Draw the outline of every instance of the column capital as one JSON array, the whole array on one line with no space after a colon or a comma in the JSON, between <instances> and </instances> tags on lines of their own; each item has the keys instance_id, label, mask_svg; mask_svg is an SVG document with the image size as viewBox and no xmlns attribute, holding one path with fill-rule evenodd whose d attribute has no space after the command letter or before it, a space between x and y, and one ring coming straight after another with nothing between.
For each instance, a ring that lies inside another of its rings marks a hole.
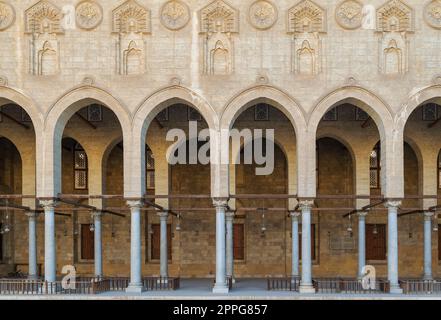
<instances>
[{"instance_id":1,"label":"column capital","mask_svg":"<svg viewBox=\"0 0 441 320\"><path fill-rule=\"evenodd\" d=\"M162 210L164 211L159 211L156 213L158 217L160 217L162 219L167 219L169 214L170 213L166 210Z\"/></svg>"},{"instance_id":2,"label":"column capital","mask_svg":"<svg viewBox=\"0 0 441 320\"><path fill-rule=\"evenodd\" d=\"M388 208L398 208L402 204L401 200L397 199L388 199L384 204L385 207Z\"/></svg>"},{"instance_id":3,"label":"column capital","mask_svg":"<svg viewBox=\"0 0 441 320\"><path fill-rule=\"evenodd\" d=\"M227 210L225 214L227 220L228 219L232 219L230 220L234 219L235 215L235 211L233 210Z\"/></svg>"},{"instance_id":4,"label":"column capital","mask_svg":"<svg viewBox=\"0 0 441 320\"><path fill-rule=\"evenodd\" d=\"M359 218L365 218L368 214L368 212L366 211L362 211L364 212L358 212L357 215Z\"/></svg>"},{"instance_id":5,"label":"column capital","mask_svg":"<svg viewBox=\"0 0 441 320\"><path fill-rule=\"evenodd\" d=\"M127 200L127 205L130 209L135 208L142 208L144 205L143 201L140 199L134 199L132 200Z\"/></svg>"},{"instance_id":6,"label":"column capital","mask_svg":"<svg viewBox=\"0 0 441 320\"><path fill-rule=\"evenodd\" d=\"M58 203L57 202L55 199L41 199L40 198L39 203L45 210L52 209L56 207Z\"/></svg>"},{"instance_id":7,"label":"column capital","mask_svg":"<svg viewBox=\"0 0 441 320\"><path fill-rule=\"evenodd\" d=\"M302 214L298 211L291 210L290 209L289 214L292 219L298 219L301 215Z\"/></svg>"},{"instance_id":8,"label":"column capital","mask_svg":"<svg viewBox=\"0 0 441 320\"><path fill-rule=\"evenodd\" d=\"M431 220L434 215L434 212L430 211L425 211L424 214L424 219L427 220Z\"/></svg>"},{"instance_id":9,"label":"column capital","mask_svg":"<svg viewBox=\"0 0 441 320\"><path fill-rule=\"evenodd\" d=\"M300 209L302 210L307 209L311 209L314 204L314 200L312 199L299 199L299 203L298 204Z\"/></svg>"},{"instance_id":10,"label":"column capital","mask_svg":"<svg viewBox=\"0 0 441 320\"><path fill-rule=\"evenodd\" d=\"M228 198L213 198L213 206L217 208L218 207L225 207L225 209L228 205Z\"/></svg>"},{"instance_id":11,"label":"column capital","mask_svg":"<svg viewBox=\"0 0 441 320\"><path fill-rule=\"evenodd\" d=\"M39 216L39 212L35 211L28 211L26 212L25 213L25 214L28 218L33 219L37 218Z\"/></svg>"},{"instance_id":12,"label":"column capital","mask_svg":"<svg viewBox=\"0 0 441 320\"><path fill-rule=\"evenodd\" d=\"M102 211L93 211L91 214L91 218L95 219L96 218L101 218L103 215Z\"/></svg>"}]
</instances>

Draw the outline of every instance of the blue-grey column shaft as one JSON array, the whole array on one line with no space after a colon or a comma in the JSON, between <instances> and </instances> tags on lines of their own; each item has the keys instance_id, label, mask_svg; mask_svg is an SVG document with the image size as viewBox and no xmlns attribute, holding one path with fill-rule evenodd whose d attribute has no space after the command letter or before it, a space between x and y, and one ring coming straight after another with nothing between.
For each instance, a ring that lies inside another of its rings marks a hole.
<instances>
[{"instance_id":1,"label":"blue-grey column shaft","mask_svg":"<svg viewBox=\"0 0 441 320\"><path fill-rule=\"evenodd\" d=\"M28 242L29 248L29 255L28 259L29 267L29 273L28 277L31 279L35 279L38 277L37 262L37 249L36 226L36 219L38 215L37 213L33 212L32 212L27 213L27 214L29 221L28 220L29 234L29 244Z\"/></svg>"},{"instance_id":2,"label":"blue-grey column shaft","mask_svg":"<svg viewBox=\"0 0 441 320\"><path fill-rule=\"evenodd\" d=\"M363 268L366 266L366 234L365 230L366 214L365 212L362 212L358 214L358 277L361 278L364 276Z\"/></svg>"},{"instance_id":3,"label":"blue-grey column shaft","mask_svg":"<svg viewBox=\"0 0 441 320\"><path fill-rule=\"evenodd\" d=\"M94 244L95 266L95 277L100 278L103 276L102 253L102 213L100 212L94 212L92 215L94 219Z\"/></svg>"},{"instance_id":4,"label":"blue-grey column shaft","mask_svg":"<svg viewBox=\"0 0 441 320\"><path fill-rule=\"evenodd\" d=\"M234 212L230 211L229 210L226 214L226 275L232 277L233 277L234 271L234 258L233 253L234 255L233 249L234 251L233 236L233 228Z\"/></svg>"},{"instance_id":5,"label":"blue-grey column shaft","mask_svg":"<svg viewBox=\"0 0 441 320\"><path fill-rule=\"evenodd\" d=\"M226 281L226 248L225 217L225 213L227 205L227 199L214 199L214 205L216 209L216 281L213 290L214 293L228 293L229 290Z\"/></svg>"},{"instance_id":6,"label":"blue-grey column shaft","mask_svg":"<svg viewBox=\"0 0 441 320\"><path fill-rule=\"evenodd\" d=\"M313 202L311 201L301 201L300 206L302 214L302 275L300 289L300 293L314 293L315 291L313 287L312 280L312 270L311 247L311 209Z\"/></svg>"},{"instance_id":7,"label":"blue-grey column shaft","mask_svg":"<svg viewBox=\"0 0 441 320\"><path fill-rule=\"evenodd\" d=\"M168 212L160 212L158 214L160 218L160 276L164 278L168 278L168 245L167 226Z\"/></svg>"},{"instance_id":8,"label":"blue-grey column shaft","mask_svg":"<svg viewBox=\"0 0 441 320\"><path fill-rule=\"evenodd\" d=\"M426 280L431 280L433 279L432 274L432 243L431 245L432 237L432 229L431 222L433 214L432 212L425 212L424 215L424 274L423 278Z\"/></svg>"},{"instance_id":9,"label":"blue-grey column shaft","mask_svg":"<svg viewBox=\"0 0 441 320\"><path fill-rule=\"evenodd\" d=\"M55 221L55 214L54 212L56 203L52 200L46 200L41 202L44 209L45 219L45 281L50 282L56 282L56 254Z\"/></svg>"},{"instance_id":10,"label":"blue-grey column shaft","mask_svg":"<svg viewBox=\"0 0 441 320\"><path fill-rule=\"evenodd\" d=\"M290 215L291 215L292 225L292 271L291 273L292 277L299 277L300 273L299 266L299 220L300 213L298 212L291 212Z\"/></svg>"},{"instance_id":11,"label":"blue-grey column shaft","mask_svg":"<svg viewBox=\"0 0 441 320\"><path fill-rule=\"evenodd\" d=\"M398 220L397 213L400 202L396 201L389 201L386 205L388 209L388 279L390 283L390 293L403 293L399 285L398 278Z\"/></svg>"},{"instance_id":12,"label":"blue-grey column shaft","mask_svg":"<svg viewBox=\"0 0 441 320\"><path fill-rule=\"evenodd\" d=\"M131 273L129 288L128 286L126 292L138 293L143 291L142 277L141 260L141 215L140 210L143 205L141 201L127 201L131 211Z\"/></svg>"}]
</instances>

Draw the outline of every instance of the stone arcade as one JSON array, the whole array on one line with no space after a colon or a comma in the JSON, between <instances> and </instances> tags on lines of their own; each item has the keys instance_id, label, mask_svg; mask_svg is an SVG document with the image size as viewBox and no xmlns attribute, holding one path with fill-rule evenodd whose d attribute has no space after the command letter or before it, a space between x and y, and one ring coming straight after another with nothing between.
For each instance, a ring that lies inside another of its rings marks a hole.
<instances>
[{"instance_id":1,"label":"stone arcade","mask_svg":"<svg viewBox=\"0 0 441 320\"><path fill-rule=\"evenodd\" d=\"M48 284L59 283L63 266L74 265L78 275L99 279L114 278L126 279L123 289L136 294L146 289L146 277L155 277L151 285L167 285L175 278L212 278L214 293L228 293L243 278L282 278L291 290L306 293L336 289L326 283L360 283L367 265L373 265L383 293L409 292L422 285L422 292L441 290L441 233L438 229L438 213L441 184L441 72L441 1L437 0L278 0L194 0L58 0L0 0L0 273L5 276L19 269L34 281ZM166 160L168 129L179 128L187 132L189 120L198 122L198 129L210 128L217 134L209 141L214 158L243 156L243 145L231 147L228 156L219 151L227 144L220 131L234 129L275 129L275 168L270 176L254 176L256 164L169 165Z\"/></svg>"}]
</instances>

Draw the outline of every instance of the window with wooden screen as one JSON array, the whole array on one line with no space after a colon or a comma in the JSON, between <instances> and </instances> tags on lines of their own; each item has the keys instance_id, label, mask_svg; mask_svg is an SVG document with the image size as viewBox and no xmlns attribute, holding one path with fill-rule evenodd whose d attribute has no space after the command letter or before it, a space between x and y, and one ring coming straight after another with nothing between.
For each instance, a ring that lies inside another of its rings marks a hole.
<instances>
[{"instance_id":1,"label":"window with wooden screen","mask_svg":"<svg viewBox=\"0 0 441 320\"><path fill-rule=\"evenodd\" d=\"M386 240L386 224L366 224L366 260L386 260L387 249Z\"/></svg>"},{"instance_id":2,"label":"window with wooden screen","mask_svg":"<svg viewBox=\"0 0 441 320\"><path fill-rule=\"evenodd\" d=\"M146 165L146 187L149 192L150 190L150 194L154 194L154 192L152 192L155 188L155 160L153 154L153 153L147 145L146 147L146 153L145 157Z\"/></svg>"},{"instance_id":3,"label":"window with wooden screen","mask_svg":"<svg viewBox=\"0 0 441 320\"><path fill-rule=\"evenodd\" d=\"M316 226L315 224L311 224L311 258L312 260L316 260L317 255L316 252L317 250L316 245L318 242L316 238ZM301 232L302 228L301 224L299 224L299 257L301 260L302 254L302 236Z\"/></svg>"},{"instance_id":4,"label":"window with wooden screen","mask_svg":"<svg viewBox=\"0 0 441 320\"><path fill-rule=\"evenodd\" d=\"M233 256L234 260L245 260L245 239L244 228L244 224L238 223L237 224L233 224Z\"/></svg>"},{"instance_id":5,"label":"window with wooden screen","mask_svg":"<svg viewBox=\"0 0 441 320\"><path fill-rule=\"evenodd\" d=\"M373 189L378 189L380 186L380 171L381 173L380 160L381 152L380 147L380 143L377 143L370 155L370 188Z\"/></svg>"},{"instance_id":6,"label":"window with wooden screen","mask_svg":"<svg viewBox=\"0 0 441 320\"><path fill-rule=\"evenodd\" d=\"M151 227L150 247L151 253L151 260L159 260L160 258L160 224L152 224ZM167 226L167 234L168 256L168 260L172 260L172 241L171 226L169 223Z\"/></svg>"},{"instance_id":7,"label":"window with wooden screen","mask_svg":"<svg viewBox=\"0 0 441 320\"><path fill-rule=\"evenodd\" d=\"M437 104L433 103L429 103L422 106L422 115L423 121L436 121L439 117L439 107Z\"/></svg>"},{"instance_id":8,"label":"window with wooden screen","mask_svg":"<svg viewBox=\"0 0 441 320\"><path fill-rule=\"evenodd\" d=\"M74 188L78 190L84 190L88 188L88 163L87 156L85 151L79 143L76 143L74 149Z\"/></svg>"},{"instance_id":9,"label":"window with wooden screen","mask_svg":"<svg viewBox=\"0 0 441 320\"><path fill-rule=\"evenodd\" d=\"M94 232L90 230L90 225L88 224L81 224L81 259L84 260L94 260Z\"/></svg>"}]
</instances>

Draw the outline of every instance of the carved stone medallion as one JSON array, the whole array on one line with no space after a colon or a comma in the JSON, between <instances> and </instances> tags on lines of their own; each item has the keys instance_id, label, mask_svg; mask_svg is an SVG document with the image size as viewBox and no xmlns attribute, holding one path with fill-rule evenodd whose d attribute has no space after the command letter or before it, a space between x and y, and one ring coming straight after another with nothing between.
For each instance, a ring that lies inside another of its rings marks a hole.
<instances>
[{"instance_id":1,"label":"carved stone medallion","mask_svg":"<svg viewBox=\"0 0 441 320\"><path fill-rule=\"evenodd\" d=\"M335 16L336 14L336 20L340 26L346 29L356 29L360 27L362 23L362 16L363 4L356 0L347 0L342 2L337 6Z\"/></svg>"},{"instance_id":2,"label":"carved stone medallion","mask_svg":"<svg viewBox=\"0 0 441 320\"><path fill-rule=\"evenodd\" d=\"M76 10L76 20L77 26L83 29L90 30L94 29L101 23L103 16L103 12L101 6L97 3L90 1L86 0L86 1L81 2L77 5Z\"/></svg>"},{"instance_id":3,"label":"carved stone medallion","mask_svg":"<svg viewBox=\"0 0 441 320\"><path fill-rule=\"evenodd\" d=\"M0 2L0 31L6 30L8 28L12 25L15 19L15 12L13 8L9 4L2 2Z\"/></svg>"},{"instance_id":4,"label":"carved stone medallion","mask_svg":"<svg viewBox=\"0 0 441 320\"><path fill-rule=\"evenodd\" d=\"M271 2L264 0L258 0L252 4L249 10L249 17L251 25L254 27L261 30L268 29L274 25L277 20L278 14L277 9Z\"/></svg>"},{"instance_id":5,"label":"carved stone medallion","mask_svg":"<svg viewBox=\"0 0 441 320\"><path fill-rule=\"evenodd\" d=\"M430 2L425 6L424 11L424 17L429 26L430 26L437 29L441 29L441 1L437 0L435 0Z\"/></svg>"},{"instance_id":6,"label":"carved stone medallion","mask_svg":"<svg viewBox=\"0 0 441 320\"><path fill-rule=\"evenodd\" d=\"M190 14L188 6L184 3L178 0L169 1L162 7L160 16L162 24L167 28L171 30L178 30L186 26L190 19Z\"/></svg>"}]
</instances>

